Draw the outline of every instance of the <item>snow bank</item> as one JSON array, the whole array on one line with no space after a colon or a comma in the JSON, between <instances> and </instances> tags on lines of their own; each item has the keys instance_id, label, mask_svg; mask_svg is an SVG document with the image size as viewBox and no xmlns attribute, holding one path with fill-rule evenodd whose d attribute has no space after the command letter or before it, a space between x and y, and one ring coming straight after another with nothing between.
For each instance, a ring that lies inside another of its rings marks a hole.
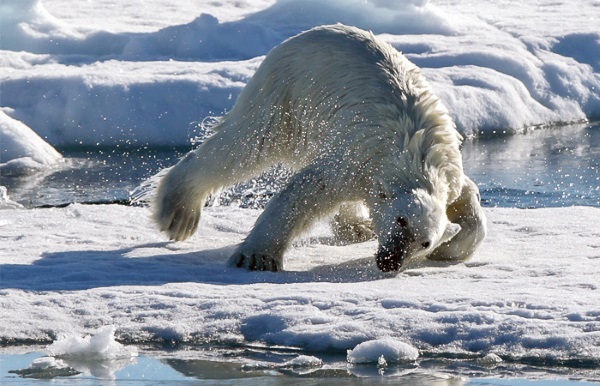
<instances>
[{"instance_id":1,"label":"snow bank","mask_svg":"<svg viewBox=\"0 0 600 386\"><path fill-rule=\"evenodd\" d=\"M102 30L91 31L74 28L51 15L41 0L28 0L25 4L18 0L3 1L2 16L3 49L44 54L81 55L97 57L106 56L121 56L127 60L149 60L156 58L215 60L248 59L265 54L286 38L317 25L330 24L339 22L379 32L388 32L394 34L450 34L456 31L443 15L441 10L422 0L403 1L401 5L393 1L366 1L356 0L344 1L338 0L323 2L316 0L280 0L271 6L248 15L242 19L222 23L213 15L199 12L197 17L188 23L169 26L156 31L144 33L115 33ZM225 7L235 5L225 3Z\"/></svg>"},{"instance_id":2,"label":"snow bank","mask_svg":"<svg viewBox=\"0 0 600 386\"><path fill-rule=\"evenodd\" d=\"M3 103L20 106L9 113L12 117L25 122L55 146L109 146L117 144L133 146L150 145L162 146L177 145L188 145L197 134L196 122L210 115L221 115L225 108L232 107L235 97L258 65L256 60L239 63L222 63L216 68L213 64L198 63L193 66L180 62L131 62L111 60L105 62L74 66L51 64L38 66L29 62L21 69L13 69L10 76L0 81L3 92Z\"/></svg>"},{"instance_id":3,"label":"snow bank","mask_svg":"<svg viewBox=\"0 0 600 386\"><path fill-rule=\"evenodd\" d=\"M544 0L526 6L514 0L497 7L484 1L466 4L456 1L439 4L425 0L397 1L390 0L346 1L280 0L276 2L265 1L251 6L244 1L212 3L190 15L189 5L180 8L170 3L149 3L120 10L125 16L106 18L104 27L93 29L88 24L94 12L107 16L114 5L110 2L95 2L95 11L84 7L79 18L70 11L61 14L68 22L52 15L54 9L71 9L64 0L26 1L3 1L0 26L3 39L0 61L0 86L4 90L2 104L12 109L10 116L22 121L54 145L139 144L189 145L191 124L209 115L221 114L231 108L239 92L267 52L286 38L316 25L341 22L372 30L401 50L421 68L449 108L460 130L467 135L504 130L517 131L529 126L600 118L600 34L597 30L597 7L593 0L582 1L577 7ZM165 8L169 10L164 18L172 23L166 26L155 19ZM143 16L156 28L145 27ZM223 18L229 13L235 16L220 21L215 15ZM583 20L581 15L593 15Z\"/></svg>"},{"instance_id":4,"label":"snow bank","mask_svg":"<svg viewBox=\"0 0 600 386\"><path fill-rule=\"evenodd\" d=\"M11 118L1 110L0 112L0 175L21 175L34 173L38 171L46 169L54 165L62 159L62 155L57 151L26 125L21 122Z\"/></svg>"},{"instance_id":5,"label":"snow bank","mask_svg":"<svg viewBox=\"0 0 600 386\"><path fill-rule=\"evenodd\" d=\"M55 39L75 41L83 39L84 35L78 33L70 26L50 14L40 0L4 0L0 6L0 33L2 36L2 49L33 52L40 50L45 50L53 45L51 39Z\"/></svg>"},{"instance_id":6,"label":"snow bank","mask_svg":"<svg viewBox=\"0 0 600 386\"><path fill-rule=\"evenodd\" d=\"M65 208L23 210L5 209L0 224L4 246L0 250L0 302L4 312L0 324L0 342L47 343L64 334L91 335L101 326L115 325L117 339L135 343L157 342L239 344L257 343L300 348L317 356L354 350L354 358L393 360L413 351L399 341L418 349L421 356L457 356L517 359L527 358L552 363L575 361L597 365L600 354L600 304L596 274L600 269L598 208L580 207L529 210L511 209L488 209L489 236L472 261L454 265L424 262L410 266L399 274L382 274L374 264L375 241L345 246L332 246L330 229L322 223L296 245L289 254L285 273L251 272L226 267L227 258L249 230L260 211L227 207L206 208L200 231L188 241L179 243L161 242L146 209L113 205L103 206L72 205ZM386 356L386 350L400 348L398 355Z\"/></svg>"}]
</instances>

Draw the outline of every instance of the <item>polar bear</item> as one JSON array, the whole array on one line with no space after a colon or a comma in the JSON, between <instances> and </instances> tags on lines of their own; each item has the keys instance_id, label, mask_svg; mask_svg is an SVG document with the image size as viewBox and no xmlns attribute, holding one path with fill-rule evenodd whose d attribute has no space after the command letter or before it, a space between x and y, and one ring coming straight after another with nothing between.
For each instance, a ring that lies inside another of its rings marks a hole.
<instances>
[{"instance_id":1,"label":"polar bear","mask_svg":"<svg viewBox=\"0 0 600 386\"><path fill-rule=\"evenodd\" d=\"M255 270L282 270L284 253L296 237L308 230L315 221L338 210L337 225L356 231L356 239L369 238L371 229L378 239L377 266L383 271L397 271L406 260L422 257L457 260L469 258L485 236L486 227L477 186L464 174L460 149L461 139L445 107L435 95L417 67L391 46L366 31L339 24L314 28L287 40L269 53L243 91L232 109L215 128L216 133L195 150L186 155L161 180L154 199L154 219L173 241L187 239L197 228L203 206L209 197L219 190L255 176L276 164L284 164L296 171L285 188L270 201L249 234L229 259L230 265ZM368 210L371 220L360 214L363 204Z\"/></svg>"}]
</instances>

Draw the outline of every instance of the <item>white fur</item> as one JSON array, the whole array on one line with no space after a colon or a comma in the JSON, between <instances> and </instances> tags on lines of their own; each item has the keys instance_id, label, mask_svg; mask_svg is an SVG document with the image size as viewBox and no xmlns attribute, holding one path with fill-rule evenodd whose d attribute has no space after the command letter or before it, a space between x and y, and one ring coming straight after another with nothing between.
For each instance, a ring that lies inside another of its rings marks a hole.
<instances>
[{"instance_id":1,"label":"white fur","mask_svg":"<svg viewBox=\"0 0 600 386\"><path fill-rule=\"evenodd\" d=\"M278 270L282 267L284 253L295 237L304 232L319 218L335 210L344 202L364 201L369 208L380 246L378 261L382 270L397 270L404 259L429 254L461 232L485 234L483 213L477 200L467 199L477 194L477 187L464 175L459 147L461 139L445 108L434 94L416 67L392 47L367 32L340 24L315 28L290 39L271 51L241 94L236 104L216 128L216 133L169 171L160 184L155 201L155 219L162 229L174 240L186 239L196 230L203 205L209 196L216 191L256 175L278 163L286 164L298 170L287 186L267 206L249 235L230 259L232 265L254 269ZM446 212L449 206L464 195L472 208L469 220L451 224ZM474 250L474 238L461 237L471 245L445 249L452 255L438 254L437 259L465 258L465 254L454 255L456 251ZM409 222L400 230L397 224L400 215ZM471 224L459 232L461 224ZM388 265L390 258L400 260ZM483 236L475 238L479 244Z\"/></svg>"}]
</instances>

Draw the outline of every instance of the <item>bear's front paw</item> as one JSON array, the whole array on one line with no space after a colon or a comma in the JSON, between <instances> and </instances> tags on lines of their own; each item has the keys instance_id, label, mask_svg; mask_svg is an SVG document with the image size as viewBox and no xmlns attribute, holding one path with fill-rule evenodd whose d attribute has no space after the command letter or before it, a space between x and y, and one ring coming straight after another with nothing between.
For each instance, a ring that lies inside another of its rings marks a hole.
<instances>
[{"instance_id":1,"label":"bear's front paw","mask_svg":"<svg viewBox=\"0 0 600 386\"><path fill-rule=\"evenodd\" d=\"M275 272L279 271L282 267L281 259L276 258L268 254L262 253L246 252L238 250L230 258L228 264L233 267L241 268L245 268L250 270L269 271Z\"/></svg>"}]
</instances>

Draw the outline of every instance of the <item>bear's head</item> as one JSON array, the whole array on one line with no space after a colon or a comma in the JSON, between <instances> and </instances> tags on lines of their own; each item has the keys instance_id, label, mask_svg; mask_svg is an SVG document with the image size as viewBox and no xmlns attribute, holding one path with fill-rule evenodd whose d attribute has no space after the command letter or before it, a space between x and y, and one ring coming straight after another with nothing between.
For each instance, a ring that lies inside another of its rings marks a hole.
<instances>
[{"instance_id":1,"label":"bear's head","mask_svg":"<svg viewBox=\"0 0 600 386\"><path fill-rule=\"evenodd\" d=\"M426 256L441 244L453 238L461 229L460 225L452 223L448 220L445 206L439 200L432 196L423 189L408 190L398 189L385 189L373 194L367 202L372 217L374 230L378 237L379 245L376 257L378 267L385 272L398 270L405 261Z\"/></svg>"}]
</instances>

